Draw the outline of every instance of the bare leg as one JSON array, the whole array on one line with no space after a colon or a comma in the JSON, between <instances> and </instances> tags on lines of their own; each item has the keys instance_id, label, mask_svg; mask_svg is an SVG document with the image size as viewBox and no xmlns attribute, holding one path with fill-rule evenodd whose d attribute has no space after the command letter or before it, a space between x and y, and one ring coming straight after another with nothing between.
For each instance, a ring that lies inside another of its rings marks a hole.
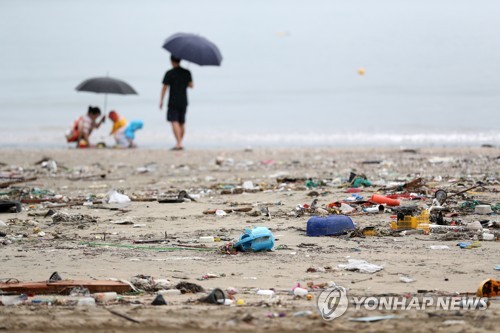
<instances>
[{"instance_id":1,"label":"bare leg","mask_svg":"<svg viewBox=\"0 0 500 333\"><path fill-rule=\"evenodd\" d=\"M181 140L183 140L185 133L185 126L183 122L181 125L180 123L181 131Z\"/></svg>"},{"instance_id":2,"label":"bare leg","mask_svg":"<svg viewBox=\"0 0 500 333\"><path fill-rule=\"evenodd\" d=\"M183 125L176 121L173 121L172 124L172 128L174 136L176 140L176 148L182 148L182 140L184 131L183 129Z\"/></svg>"}]
</instances>

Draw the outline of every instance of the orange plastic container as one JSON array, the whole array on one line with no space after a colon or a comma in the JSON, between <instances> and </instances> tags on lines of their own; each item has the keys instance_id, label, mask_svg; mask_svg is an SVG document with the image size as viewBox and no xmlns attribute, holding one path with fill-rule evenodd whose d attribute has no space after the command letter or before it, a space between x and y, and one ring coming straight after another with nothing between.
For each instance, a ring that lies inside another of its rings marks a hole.
<instances>
[{"instance_id":1,"label":"orange plastic container","mask_svg":"<svg viewBox=\"0 0 500 333\"><path fill-rule=\"evenodd\" d=\"M385 204L389 206L399 206L400 204L399 200L388 198L388 197L376 194L373 194L370 200L371 201L380 204Z\"/></svg>"}]
</instances>

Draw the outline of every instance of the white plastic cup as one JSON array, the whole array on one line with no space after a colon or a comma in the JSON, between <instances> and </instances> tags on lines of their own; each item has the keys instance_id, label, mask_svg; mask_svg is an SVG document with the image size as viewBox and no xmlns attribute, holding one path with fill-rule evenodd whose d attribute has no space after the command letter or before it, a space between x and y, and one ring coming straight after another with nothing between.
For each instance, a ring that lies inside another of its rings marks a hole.
<instances>
[{"instance_id":1,"label":"white plastic cup","mask_svg":"<svg viewBox=\"0 0 500 333\"><path fill-rule=\"evenodd\" d=\"M493 241L495 238L494 234L488 233L484 233L482 234L483 240L484 241Z\"/></svg>"},{"instance_id":2,"label":"white plastic cup","mask_svg":"<svg viewBox=\"0 0 500 333\"><path fill-rule=\"evenodd\" d=\"M484 215L493 213L493 212L490 205L477 205L475 208L475 214L480 214Z\"/></svg>"},{"instance_id":3,"label":"white plastic cup","mask_svg":"<svg viewBox=\"0 0 500 333\"><path fill-rule=\"evenodd\" d=\"M257 295L263 296L267 296L272 297L274 295L274 291L272 290L258 290L257 293Z\"/></svg>"},{"instance_id":4,"label":"white plastic cup","mask_svg":"<svg viewBox=\"0 0 500 333\"><path fill-rule=\"evenodd\" d=\"M250 190L254 189L254 185L252 181L245 181L242 186L244 188L242 189Z\"/></svg>"},{"instance_id":5,"label":"white plastic cup","mask_svg":"<svg viewBox=\"0 0 500 333\"><path fill-rule=\"evenodd\" d=\"M295 289L294 287L293 293L295 296L304 297L308 294L308 290L303 288L297 287Z\"/></svg>"},{"instance_id":6,"label":"white plastic cup","mask_svg":"<svg viewBox=\"0 0 500 333\"><path fill-rule=\"evenodd\" d=\"M217 216L224 216L228 214L223 210L217 209L215 213Z\"/></svg>"},{"instance_id":7,"label":"white plastic cup","mask_svg":"<svg viewBox=\"0 0 500 333\"><path fill-rule=\"evenodd\" d=\"M12 305L17 305L22 303L28 298L24 295L7 295L3 296L0 296L0 299L3 305L7 306Z\"/></svg>"},{"instance_id":8,"label":"white plastic cup","mask_svg":"<svg viewBox=\"0 0 500 333\"><path fill-rule=\"evenodd\" d=\"M199 238L199 242L202 243L213 243L215 240L216 239L212 236L203 236Z\"/></svg>"},{"instance_id":9,"label":"white plastic cup","mask_svg":"<svg viewBox=\"0 0 500 333\"><path fill-rule=\"evenodd\" d=\"M376 205L378 206L369 207L364 209L364 212L373 214L376 213L383 213L385 208L383 205Z\"/></svg>"},{"instance_id":10,"label":"white plastic cup","mask_svg":"<svg viewBox=\"0 0 500 333\"><path fill-rule=\"evenodd\" d=\"M96 306L95 299L91 297L83 297L78 300L77 306Z\"/></svg>"},{"instance_id":11,"label":"white plastic cup","mask_svg":"<svg viewBox=\"0 0 500 333\"><path fill-rule=\"evenodd\" d=\"M478 221L473 221L475 222L470 222L470 223L466 225L466 228L470 230L481 230L483 229L481 223Z\"/></svg>"}]
</instances>

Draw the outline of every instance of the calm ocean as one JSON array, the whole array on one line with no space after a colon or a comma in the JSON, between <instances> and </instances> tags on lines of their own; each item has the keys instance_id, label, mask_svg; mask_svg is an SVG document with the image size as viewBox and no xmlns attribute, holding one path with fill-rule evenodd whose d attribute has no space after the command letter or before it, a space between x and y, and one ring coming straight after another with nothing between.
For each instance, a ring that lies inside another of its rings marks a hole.
<instances>
[{"instance_id":1,"label":"calm ocean","mask_svg":"<svg viewBox=\"0 0 500 333\"><path fill-rule=\"evenodd\" d=\"M142 119L146 125L137 135L137 144L148 147L171 147L174 141L163 111L158 108L162 76L170 68L169 55L161 46L167 37L176 32L193 32L208 38L218 45L224 57L221 67L203 67L184 63L192 72L195 86L190 92L185 145L189 147L302 146L478 146L486 143L500 146L500 0L320 0L310 1L288 0L169 0L134 1L130 0L43 0L1 0L0 8L0 147L66 147L63 135L75 118L85 112L88 105L103 106L103 95L75 91L75 87L86 78L109 75L126 81L138 91L138 96L108 95L108 105L130 120ZM94 141L114 142L109 135L110 121L94 134Z\"/></svg>"}]
</instances>

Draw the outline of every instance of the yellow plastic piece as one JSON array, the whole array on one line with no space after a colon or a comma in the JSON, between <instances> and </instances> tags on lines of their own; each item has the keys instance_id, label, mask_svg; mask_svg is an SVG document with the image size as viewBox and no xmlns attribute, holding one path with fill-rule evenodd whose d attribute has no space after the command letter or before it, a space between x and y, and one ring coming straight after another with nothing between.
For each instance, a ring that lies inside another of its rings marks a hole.
<instances>
[{"instance_id":1,"label":"yellow plastic piece","mask_svg":"<svg viewBox=\"0 0 500 333\"><path fill-rule=\"evenodd\" d=\"M405 215L403 220L400 220L391 222L391 229L396 230L416 229L420 229L425 231L429 230L429 212L423 209L420 215L416 216Z\"/></svg>"}]
</instances>

